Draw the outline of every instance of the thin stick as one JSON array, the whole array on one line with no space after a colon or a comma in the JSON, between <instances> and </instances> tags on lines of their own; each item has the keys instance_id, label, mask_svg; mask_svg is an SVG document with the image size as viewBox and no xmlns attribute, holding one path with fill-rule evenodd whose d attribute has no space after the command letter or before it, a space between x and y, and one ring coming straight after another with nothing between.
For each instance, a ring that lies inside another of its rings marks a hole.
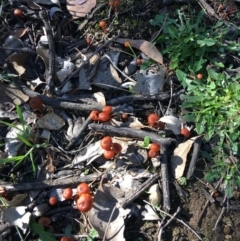
<instances>
[{"instance_id":1,"label":"thin stick","mask_svg":"<svg viewBox=\"0 0 240 241\"><path fill-rule=\"evenodd\" d=\"M220 214L215 224L213 230L212 228L213 231L217 229L218 224L222 218L222 217L225 212L226 208L224 207L223 206Z\"/></svg>"},{"instance_id":2,"label":"thin stick","mask_svg":"<svg viewBox=\"0 0 240 241\"><path fill-rule=\"evenodd\" d=\"M39 12L39 15L46 29L47 39L48 37L49 53L49 58L48 75L46 81L48 87L51 92L54 85L55 63L55 47L52 30L48 20L48 15L46 11L47 10L44 10Z\"/></svg>"},{"instance_id":3,"label":"thin stick","mask_svg":"<svg viewBox=\"0 0 240 241\"><path fill-rule=\"evenodd\" d=\"M85 176L80 176L68 177L63 179L49 180L45 180L41 182L33 182L14 184L1 184L1 186L6 188L7 192L24 191L40 189L44 189L54 187L62 187L75 185L82 182L88 182L88 183L98 179L103 175L101 174L93 174Z\"/></svg>"},{"instance_id":4,"label":"thin stick","mask_svg":"<svg viewBox=\"0 0 240 241\"><path fill-rule=\"evenodd\" d=\"M179 206L176 211L173 215L165 224L165 225L162 226L159 231L158 240L159 241L161 240L161 236L164 228L169 225L174 218L176 218L177 215L180 211L181 210Z\"/></svg>"},{"instance_id":5,"label":"thin stick","mask_svg":"<svg viewBox=\"0 0 240 241\"><path fill-rule=\"evenodd\" d=\"M19 80L18 81L17 79L16 84L24 93L30 97L39 96L43 102L45 104L49 106L67 109L78 110L86 111L99 110L99 111L102 110L102 105L94 100L92 98L92 103L84 103L84 102L84 98L82 101L83 103L79 103L81 100L78 101L78 103L70 102L69 102L66 100L60 100L55 98L51 98L33 91L28 88Z\"/></svg>"},{"instance_id":6,"label":"thin stick","mask_svg":"<svg viewBox=\"0 0 240 241\"><path fill-rule=\"evenodd\" d=\"M128 76L115 65L111 59L107 54L103 55L110 61L114 68L118 70L124 77L130 80L135 83L136 83L136 80L135 80Z\"/></svg>"},{"instance_id":7,"label":"thin stick","mask_svg":"<svg viewBox=\"0 0 240 241\"><path fill-rule=\"evenodd\" d=\"M208 205L210 201L208 199L207 202L206 202L204 207L200 215L199 216L199 217L196 223L197 225L198 227L199 225L199 223L202 218L202 217L205 212ZM215 189L217 189L222 181L222 177L218 182L215 187ZM212 192L211 196L213 196L214 193Z\"/></svg>"},{"instance_id":8,"label":"thin stick","mask_svg":"<svg viewBox=\"0 0 240 241\"><path fill-rule=\"evenodd\" d=\"M187 224L183 221L175 217L172 217L174 216L164 211L159 208L157 210L162 213L171 218L172 218L181 223L188 228L191 232L195 234L195 236L197 236L200 241L204 241L202 239L197 233L191 226ZM154 206L152 204L144 200L144 202L150 205L150 206Z\"/></svg>"},{"instance_id":9,"label":"thin stick","mask_svg":"<svg viewBox=\"0 0 240 241\"><path fill-rule=\"evenodd\" d=\"M166 115L168 115L168 111L170 107L172 102L173 92L173 83L170 77L170 98L168 106L165 112Z\"/></svg>"},{"instance_id":10,"label":"thin stick","mask_svg":"<svg viewBox=\"0 0 240 241\"><path fill-rule=\"evenodd\" d=\"M159 177L159 175L155 174L157 175L154 175L147 180L140 186L138 190L132 193L129 193L129 195L119 203L121 207L122 206L124 208L134 200L137 198L151 186Z\"/></svg>"},{"instance_id":11,"label":"thin stick","mask_svg":"<svg viewBox=\"0 0 240 241\"><path fill-rule=\"evenodd\" d=\"M67 77L59 87L60 88L64 86L67 82L77 74L78 74L81 69L88 63L91 58L103 48L105 47L117 39L119 37L118 35L114 37L110 40L106 42L99 47L98 47L96 51L95 50L92 54L91 53L85 61L83 61L83 62L80 67L79 67Z\"/></svg>"},{"instance_id":12,"label":"thin stick","mask_svg":"<svg viewBox=\"0 0 240 241\"><path fill-rule=\"evenodd\" d=\"M168 165L168 163L166 149L164 149L162 154L161 157L161 166L162 182L163 200L163 206L166 211L169 212L171 208L170 205L170 199L169 182Z\"/></svg>"},{"instance_id":13,"label":"thin stick","mask_svg":"<svg viewBox=\"0 0 240 241\"><path fill-rule=\"evenodd\" d=\"M163 138L158 135L154 133L150 133L146 131L138 130L125 127L114 127L110 125L93 123L88 126L91 130L102 132L106 134L113 135L128 137L142 139L147 136L150 138L151 142L155 142L159 144L163 147L167 147L168 146L172 143L174 142L174 140L170 138Z\"/></svg>"},{"instance_id":14,"label":"thin stick","mask_svg":"<svg viewBox=\"0 0 240 241\"><path fill-rule=\"evenodd\" d=\"M114 206L114 207L108 221L107 226L105 230L104 235L102 241L106 241L105 240L109 226L112 219L114 213L116 209L116 206Z\"/></svg>"},{"instance_id":15,"label":"thin stick","mask_svg":"<svg viewBox=\"0 0 240 241\"><path fill-rule=\"evenodd\" d=\"M193 151L191 160L188 170L186 178L189 179L191 178L195 169L197 160L198 160L199 153L201 146L203 138L203 136L201 136L197 138L194 143Z\"/></svg>"},{"instance_id":16,"label":"thin stick","mask_svg":"<svg viewBox=\"0 0 240 241\"><path fill-rule=\"evenodd\" d=\"M132 102L148 100L165 100L169 98L171 96L167 93L160 93L162 94L152 95L142 95L138 94L133 95L125 96L118 97L107 101L107 104L110 105L114 106L117 105ZM175 95L175 96L179 96L180 94L179 95Z\"/></svg>"},{"instance_id":17,"label":"thin stick","mask_svg":"<svg viewBox=\"0 0 240 241\"><path fill-rule=\"evenodd\" d=\"M80 137L83 133L87 127L92 121L90 118L89 116L83 124L78 131L77 135L71 139L71 140L68 144L65 149L68 150L74 145L77 140L79 140Z\"/></svg>"}]
</instances>

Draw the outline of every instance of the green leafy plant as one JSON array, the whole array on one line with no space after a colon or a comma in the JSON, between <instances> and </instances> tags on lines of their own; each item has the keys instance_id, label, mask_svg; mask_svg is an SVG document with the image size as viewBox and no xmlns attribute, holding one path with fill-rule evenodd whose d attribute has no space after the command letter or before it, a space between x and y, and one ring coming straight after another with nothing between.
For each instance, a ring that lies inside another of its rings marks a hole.
<instances>
[{"instance_id":1,"label":"green leafy plant","mask_svg":"<svg viewBox=\"0 0 240 241\"><path fill-rule=\"evenodd\" d=\"M185 186L187 184L187 180L186 177L181 177L177 180L178 182L181 186Z\"/></svg>"},{"instance_id":2,"label":"green leafy plant","mask_svg":"<svg viewBox=\"0 0 240 241\"><path fill-rule=\"evenodd\" d=\"M42 241L47 241L45 240L52 241L57 241L55 237L54 237L52 233L45 231L43 226L40 225L33 220L30 220L30 227L31 231L35 234L38 234L39 235L39 239L37 240Z\"/></svg>"},{"instance_id":3,"label":"green leafy plant","mask_svg":"<svg viewBox=\"0 0 240 241\"><path fill-rule=\"evenodd\" d=\"M186 74L179 70L176 72L177 76L187 90L187 94L182 96L183 103L182 107L184 110L183 118L189 122L195 122L196 126L196 130L198 134L205 134L205 139L209 140L214 136L218 136L218 145L226 151L230 150L234 155L238 155L240 151L240 141L239 137L240 131L240 105L239 101L240 89L240 85L237 80L239 80L240 76L234 77L230 77L224 72L217 72L212 68L207 68L208 76L206 82L199 82L188 79Z\"/></svg>"},{"instance_id":4,"label":"green leafy plant","mask_svg":"<svg viewBox=\"0 0 240 241\"><path fill-rule=\"evenodd\" d=\"M95 229L91 229L89 234L87 238L87 241L92 241L96 238L98 237L98 233Z\"/></svg>"},{"instance_id":5,"label":"green leafy plant","mask_svg":"<svg viewBox=\"0 0 240 241\"><path fill-rule=\"evenodd\" d=\"M229 30L222 22L218 22L215 26L210 27L206 24L202 24L203 20L204 12L200 12L196 19L192 17L190 19L186 16L179 10L177 10L178 19L169 18L167 14L156 15L155 19L151 19L150 22L153 26L159 26L163 28L163 33L156 39L155 44L160 45L162 53L167 55L170 59L170 66L173 71L179 69L187 73L194 74L205 68L209 61L220 67L225 67L221 60L230 52L240 52L239 46L233 41L224 42L224 38Z\"/></svg>"},{"instance_id":6,"label":"green leafy plant","mask_svg":"<svg viewBox=\"0 0 240 241\"><path fill-rule=\"evenodd\" d=\"M144 148L149 148L150 140L149 136L145 136L144 139L144 141L142 145L140 146Z\"/></svg>"},{"instance_id":7,"label":"green leafy plant","mask_svg":"<svg viewBox=\"0 0 240 241\"><path fill-rule=\"evenodd\" d=\"M225 158L223 161L223 157L227 157L220 150L219 152L219 148L215 148L214 153L215 151L215 155L213 158L215 165L211 167L209 171L205 176L206 181L208 182L212 182L221 178L222 178L222 189L224 190L225 194L228 198L232 198L234 189L236 187L240 188L240 163L234 157L230 158Z\"/></svg>"},{"instance_id":8,"label":"green leafy plant","mask_svg":"<svg viewBox=\"0 0 240 241\"><path fill-rule=\"evenodd\" d=\"M0 164L3 164L12 162L16 162L16 165L18 165L27 158L29 157L31 161L32 165L33 172L35 176L37 171L36 168L34 161L33 154L34 150L40 148L45 147L48 145L46 143L40 144L35 144L33 140L32 139L32 129L30 126L25 123L21 109L17 104L16 108L19 119L21 126L15 125L4 121L0 121L0 123L4 124L12 128L16 129L16 131L18 131L17 137L16 139L20 141L26 146L26 150L24 155L22 155L6 158L0 159Z\"/></svg>"}]
</instances>

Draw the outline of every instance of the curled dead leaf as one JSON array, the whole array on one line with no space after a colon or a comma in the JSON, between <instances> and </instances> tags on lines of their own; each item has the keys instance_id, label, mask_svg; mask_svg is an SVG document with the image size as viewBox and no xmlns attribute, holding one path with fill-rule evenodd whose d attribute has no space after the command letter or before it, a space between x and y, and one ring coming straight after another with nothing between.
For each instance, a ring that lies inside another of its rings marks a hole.
<instances>
[{"instance_id":1,"label":"curled dead leaf","mask_svg":"<svg viewBox=\"0 0 240 241\"><path fill-rule=\"evenodd\" d=\"M171 167L172 175L177 179L183 176L183 175L187 160L187 156L194 142L199 136L197 136L190 139L189 139L183 143L180 143L176 148L171 158Z\"/></svg>"},{"instance_id":2,"label":"curled dead leaf","mask_svg":"<svg viewBox=\"0 0 240 241\"><path fill-rule=\"evenodd\" d=\"M131 45L133 47L140 50L141 51L149 57L157 62L161 64L163 64L163 59L162 55L159 51L152 43L145 40L140 40L142 39L136 40L135 40L124 38L119 38L115 40L117 42L123 44L126 42L129 42Z\"/></svg>"}]
</instances>

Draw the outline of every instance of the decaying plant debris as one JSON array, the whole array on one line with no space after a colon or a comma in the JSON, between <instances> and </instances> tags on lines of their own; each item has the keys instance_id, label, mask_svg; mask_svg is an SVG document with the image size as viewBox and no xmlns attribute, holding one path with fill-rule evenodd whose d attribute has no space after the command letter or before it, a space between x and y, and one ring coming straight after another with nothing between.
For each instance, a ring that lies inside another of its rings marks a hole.
<instances>
[{"instance_id":1,"label":"decaying plant debris","mask_svg":"<svg viewBox=\"0 0 240 241\"><path fill-rule=\"evenodd\" d=\"M0 240L42 240L46 241L67 240L107 240L111 241L128 240L240 240L239 200L240 110L239 98L240 90L239 75L240 51L240 18L238 2L175 1L145 1L111 0L107 1L85 0L3 0L0 4L0 27L1 31L0 62L0 136L1 140L0 159L0 191L1 209ZM88 191L81 193L79 183L84 184Z\"/></svg>"}]
</instances>

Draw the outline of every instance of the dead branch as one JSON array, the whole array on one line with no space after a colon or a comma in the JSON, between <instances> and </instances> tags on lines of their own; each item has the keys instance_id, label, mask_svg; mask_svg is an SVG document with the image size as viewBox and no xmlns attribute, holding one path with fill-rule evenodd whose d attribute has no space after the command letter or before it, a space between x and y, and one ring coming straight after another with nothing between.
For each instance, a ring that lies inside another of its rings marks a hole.
<instances>
[{"instance_id":1,"label":"dead branch","mask_svg":"<svg viewBox=\"0 0 240 241\"><path fill-rule=\"evenodd\" d=\"M134 129L129 128L125 127L114 127L110 125L109 125L93 123L88 126L91 130L105 133L106 134L120 136L133 138L142 139L142 140L147 136L150 138L151 142L155 142L159 144L164 147L166 147L175 142L175 140L170 138L163 138L158 135L154 133L150 133L145 131Z\"/></svg>"},{"instance_id":2,"label":"dead branch","mask_svg":"<svg viewBox=\"0 0 240 241\"><path fill-rule=\"evenodd\" d=\"M169 180L168 165L168 161L167 157L166 148L161 154L161 166L162 182L163 200L163 206L166 212L169 212L171 208L170 203L170 199L169 184Z\"/></svg>"},{"instance_id":3,"label":"dead branch","mask_svg":"<svg viewBox=\"0 0 240 241\"><path fill-rule=\"evenodd\" d=\"M201 146L203 138L203 136L201 136L197 138L194 143L193 151L191 160L188 170L186 178L189 179L190 179L193 174L194 170L195 170L196 164L199 154L199 153Z\"/></svg>"},{"instance_id":4,"label":"dead branch","mask_svg":"<svg viewBox=\"0 0 240 241\"><path fill-rule=\"evenodd\" d=\"M101 178L102 174L95 174L97 173L86 176L78 176L68 177L63 179L49 180L45 180L41 182L33 182L14 184L2 184L1 186L6 188L7 192L24 191L39 189L42 189L55 187L55 188L59 187L74 186L82 182L86 182L88 183L97 180Z\"/></svg>"},{"instance_id":5,"label":"dead branch","mask_svg":"<svg viewBox=\"0 0 240 241\"><path fill-rule=\"evenodd\" d=\"M98 111L102 110L102 105L94 100L92 99L89 100L89 104L85 99L87 98L79 98L78 103L70 102L66 100L57 99L55 98L51 98L33 91L28 88L22 83L20 81L16 81L16 82L18 86L24 93L30 97L39 96L43 102L45 104L49 106L66 109L77 110L85 111L100 110Z\"/></svg>"}]
</instances>

